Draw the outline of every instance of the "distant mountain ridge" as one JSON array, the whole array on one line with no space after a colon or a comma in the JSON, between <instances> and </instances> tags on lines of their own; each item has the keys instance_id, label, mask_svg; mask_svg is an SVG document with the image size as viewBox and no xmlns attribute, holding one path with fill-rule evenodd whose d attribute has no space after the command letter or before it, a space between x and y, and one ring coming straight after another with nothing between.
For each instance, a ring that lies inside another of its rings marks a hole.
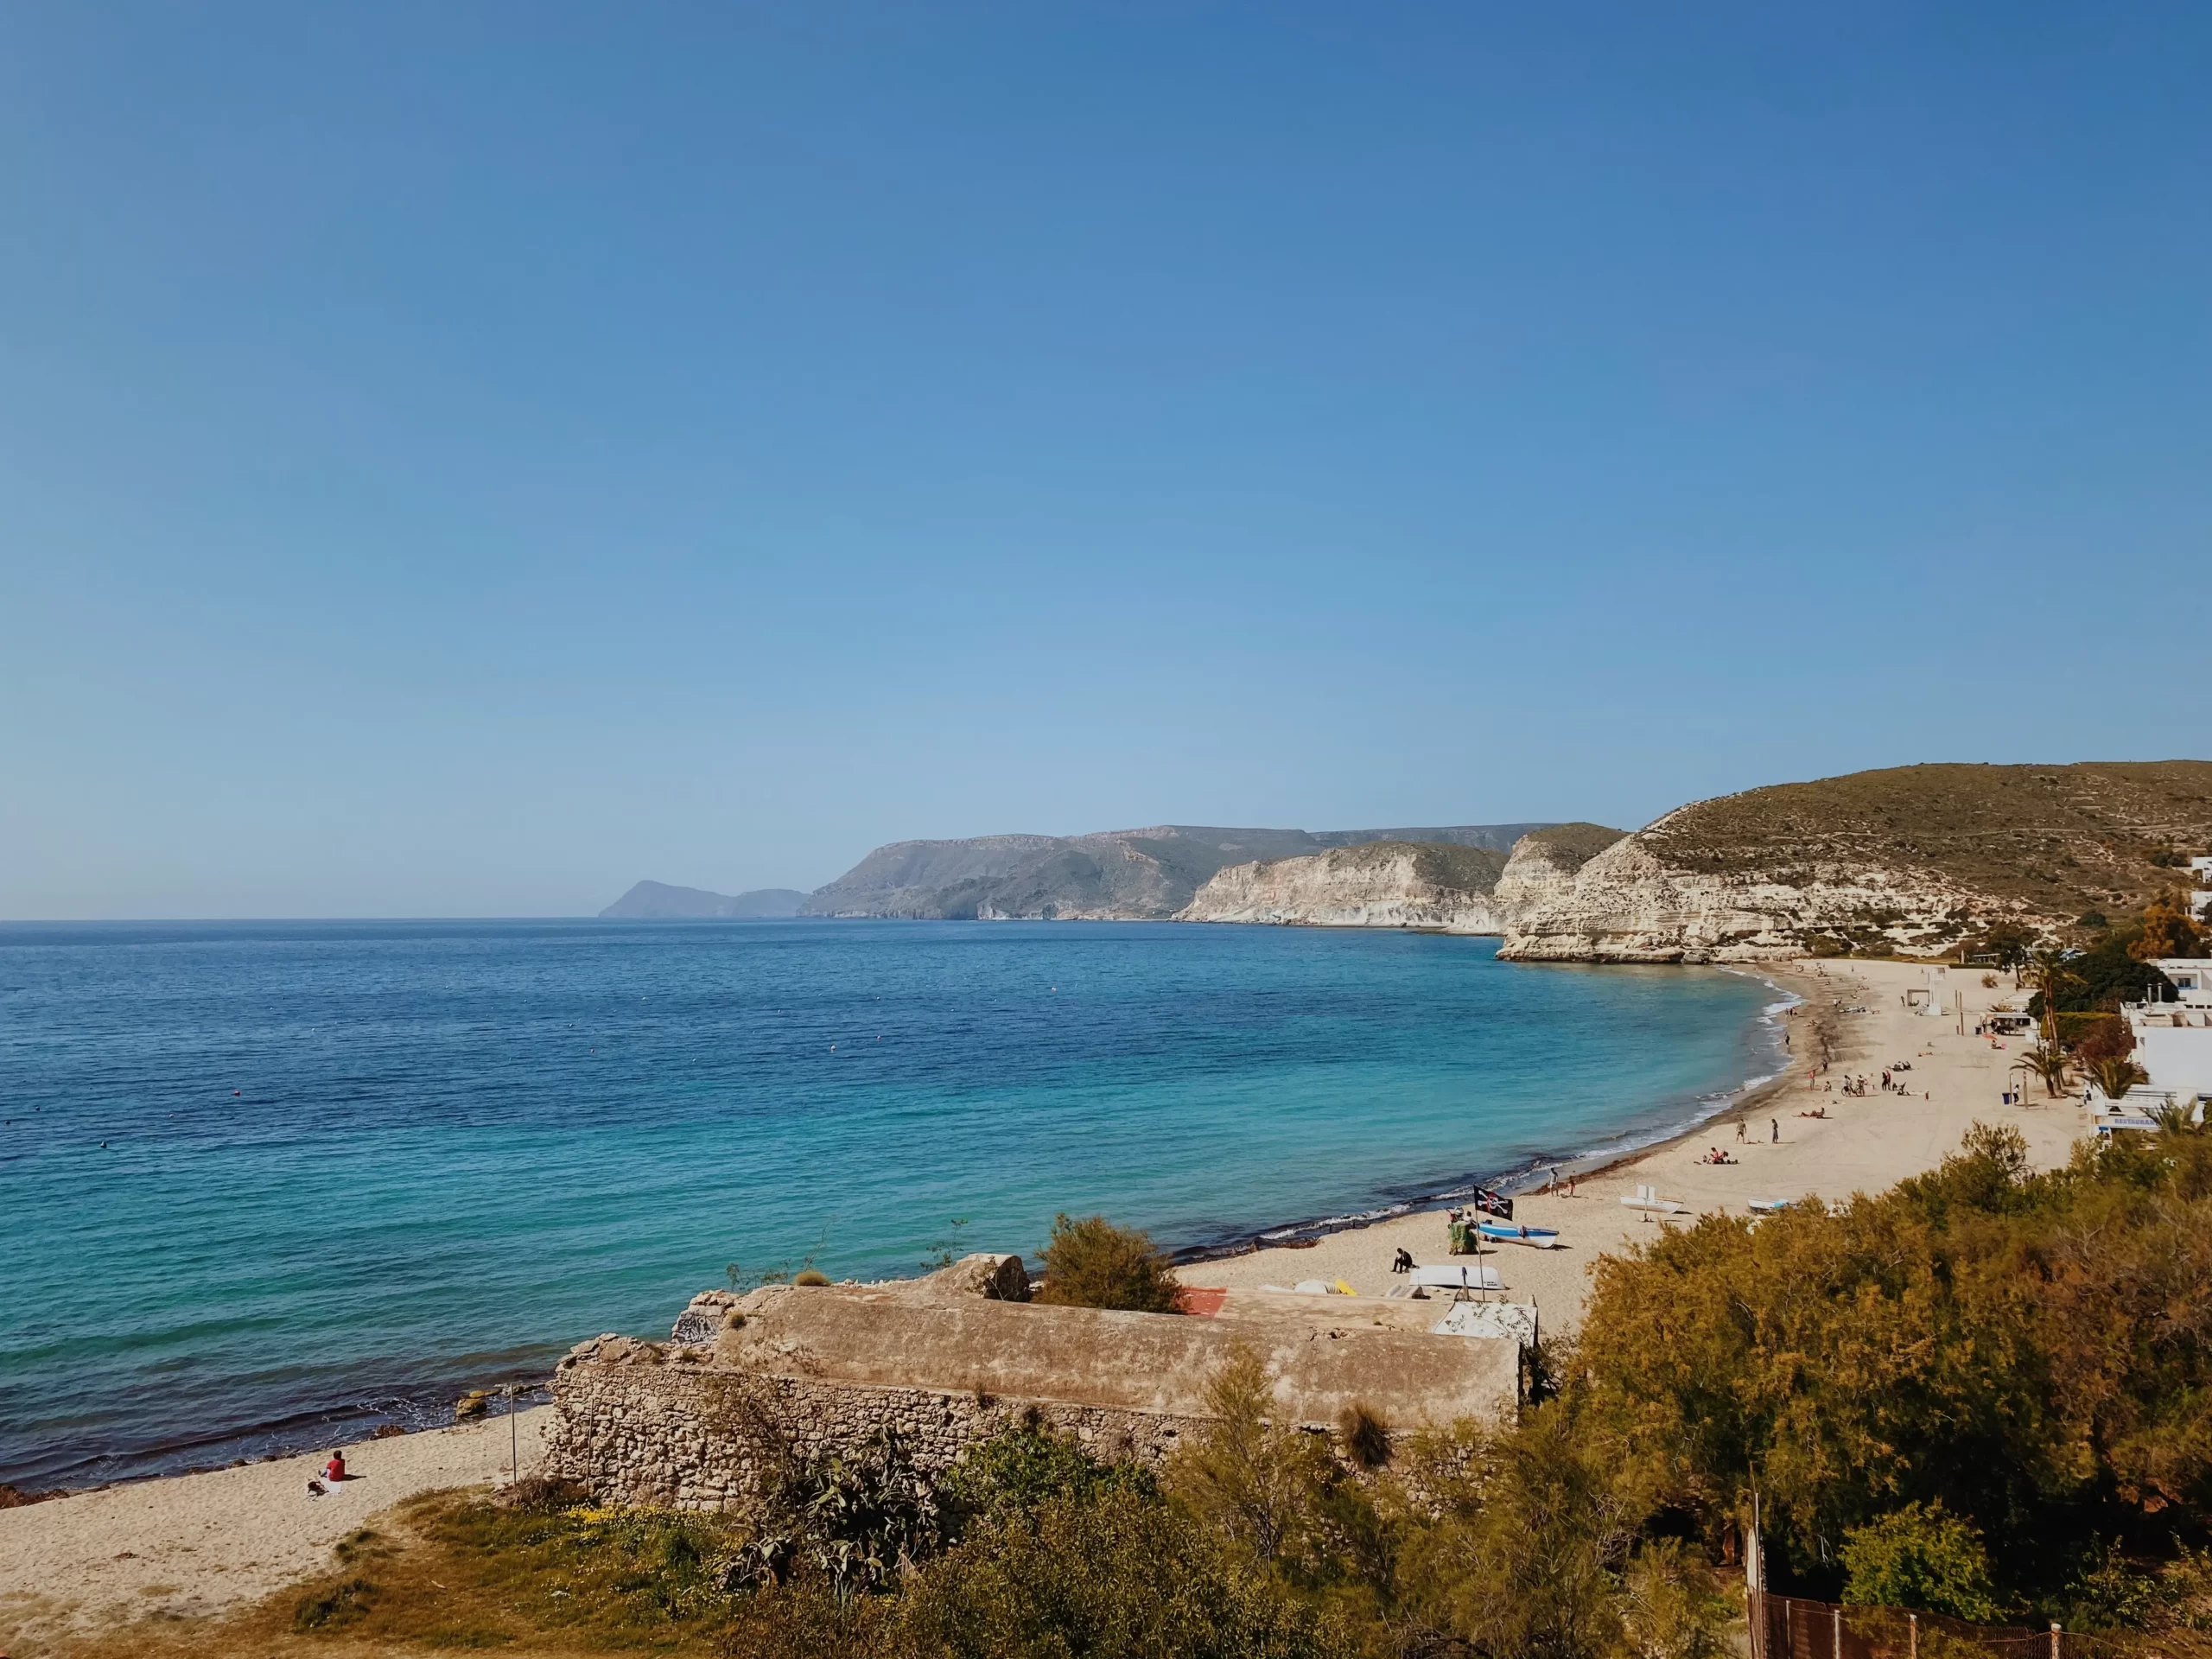
<instances>
[{"instance_id":1,"label":"distant mountain ridge","mask_svg":"<svg viewBox=\"0 0 2212 1659\"><path fill-rule=\"evenodd\" d=\"M808 895L795 889L761 889L733 896L641 880L615 902L599 913L601 918L654 919L726 919L796 917Z\"/></svg>"},{"instance_id":2,"label":"distant mountain ridge","mask_svg":"<svg viewBox=\"0 0 2212 1659\"><path fill-rule=\"evenodd\" d=\"M849 871L810 896L800 912L808 915L921 918L1150 920L1171 918L1189 906L1198 888L1227 866L1292 858L1376 842L1434 843L1503 853L1541 824L1520 823L1311 832L1300 830L1166 825L1068 836L1010 835L891 843L872 851Z\"/></svg>"},{"instance_id":3,"label":"distant mountain ridge","mask_svg":"<svg viewBox=\"0 0 2212 1659\"><path fill-rule=\"evenodd\" d=\"M2005 924L2052 939L2080 938L2190 879L2184 855L2212 849L2212 761L2175 760L2015 766L1926 764L1761 788L1681 806L1632 834L1590 823L1547 823L1332 831L1168 825L1066 836L1012 835L897 842L879 848L817 893L723 896L642 882L605 915L670 917L766 914L959 919L1180 920L1421 928L1503 935L1505 959L1669 963L1750 962L1854 951L1928 956L1956 950Z\"/></svg>"}]
</instances>

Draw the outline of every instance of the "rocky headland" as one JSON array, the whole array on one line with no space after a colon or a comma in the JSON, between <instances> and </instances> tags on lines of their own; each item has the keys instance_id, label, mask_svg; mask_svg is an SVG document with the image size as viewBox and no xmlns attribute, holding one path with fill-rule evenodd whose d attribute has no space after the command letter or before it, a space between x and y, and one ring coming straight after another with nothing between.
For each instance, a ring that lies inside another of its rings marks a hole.
<instances>
[{"instance_id":1,"label":"rocky headland","mask_svg":"<svg viewBox=\"0 0 2212 1659\"><path fill-rule=\"evenodd\" d=\"M1532 861L1520 880L1502 880L1497 898L1507 925L1500 955L1511 959L1669 963L1750 962L1853 952L1939 955L2008 923L2046 937L2137 907L2177 881L2173 849L2212 841L2212 761L2032 766L1923 765L1760 789L1682 806L1567 868L1539 872Z\"/></svg>"},{"instance_id":2,"label":"rocky headland","mask_svg":"<svg viewBox=\"0 0 2212 1659\"><path fill-rule=\"evenodd\" d=\"M1472 934L1503 934L1519 906L1569 884L1585 861L1628 832L1579 823L1545 826L1522 836L1505 856L1491 849L1408 841L1378 842L1295 857L1230 866L1209 879L1179 917L1179 920L1299 925L1418 928Z\"/></svg>"},{"instance_id":3,"label":"rocky headland","mask_svg":"<svg viewBox=\"0 0 2212 1659\"><path fill-rule=\"evenodd\" d=\"M1429 929L1503 936L1508 959L1649 963L1751 962L1855 954L1940 955L2011 924L2044 938L2098 925L2189 880L2177 851L2212 844L2212 762L2183 760L2037 766L1923 765L1767 787L1681 806L1634 833L1581 823L1332 831L1172 825L1069 836L1014 835L892 842L815 893L722 896L644 881L604 915L709 917L773 914L937 919L1167 920Z\"/></svg>"}]
</instances>

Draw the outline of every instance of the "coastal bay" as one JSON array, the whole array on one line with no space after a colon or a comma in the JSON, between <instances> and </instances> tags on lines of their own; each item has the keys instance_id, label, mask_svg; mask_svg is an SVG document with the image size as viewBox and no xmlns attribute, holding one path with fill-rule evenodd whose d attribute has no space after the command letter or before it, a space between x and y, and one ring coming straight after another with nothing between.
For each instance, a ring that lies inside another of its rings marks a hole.
<instances>
[{"instance_id":1,"label":"coastal bay","mask_svg":"<svg viewBox=\"0 0 2212 1659\"><path fill-rule=\"evenodd\" d=\"M14 1294L0 1348L0 1480L32 1489L81 1485L309 1450L328 1439L442 1422L463 1389L540 1378L570 1342L607 1330L653 1330L701 1287L813 1260L839 1278L907 1274L944 1249L1038 1248L1056 1211L1103 1211L1180 1247L1232 1243L1285 1223L1387 1209L1592 1147L1661 1135L1774 1064L1770 986L1722 970L1510 966L1487 940L1394 931L1027 923L590 923L296 925L0 929L14 1015L0 1039L16 1089L0 1163L0 1200L21 1224L0 1249Z\"/></svg>"},{"instance_id":2,"label":"coastal bay","mask_svg":"<svg viewBox=\"0 0 2212 1659\"><path fill-rule=\"evenodd\" d=\"M1977 1122L2018 1128L2036 1168L2060 1166L2092 1125L2077 1096L2050 1099L2036 1084L2017 1104L2003 1103L2022 1075L2012 1069L2025 1044L1972 1035L1978 1017L1996 1005L2019 1006L2023 995L2007 975L1985 988L1980 970L1946 970L1903 961L1809 960L1769 965L1759 972L1800 999L1788 1023L1792 1039L1786 1069L1661 1142L1624 1154L1560 1160L1557 1191L1548 1171L1515 1195L1515 1220L1560 1231L1562 1248L1543 1250L1503 1243L1482 1258L1500 1271L1507 1299L1535 1304L1549 1332L1571 1332L1587 1303L1592 1263L1709 1213L1746 1216L1751 1200L1848 1199L1854 1192L1878 1192L1942 1162ZM1328 1234L1305 1248L1272 1248L1196 1265L1185 1275L1192 1283L1236 1287L1341 1279L1363 1297L1385 1295L1395 1281L1389 1266L1401 1248L1423 1263L1452 1260L1443 1209L1431 1208ZM1645 1185L1682 1204L1681 1214L1657 1217L1619 1203ZM1904 1092L1841 1093L1846 1078L1875 1078L1899 1060L1910 1068L1895 1075ZM1907 995L1932 991L1948 1012L1925 1014L1907 1007ZM1738 1161L1719 1166L1701 1160L1716 1147Z\"/></svg>"},{"instance_id":3,"label":"coastal bay","mask_svg":"<svg viewBox=\"0 0 2212 1659\"><path fill-rule=\"evenodd\" d=\"M2073 1098L2001 1103L2019 1046L1958 1033L1956 1018L1909 1012L1906 994L1929 988L1933 970L1914 963L1857 961L1783 963L1761 976L1796 997L1787 1067L1780 1075L1703 1109L1710 1116L1656 1145L1560 1160L1578 1188L1573 1198L1525 1190L1516 1196L1516 1217L1561 1230L1566 1248L1548 1251L1503 1245L1483 1259L1500 1270L1509 1298L1536 1304L1549 1332L1572 1332L1586 1302L1592 1265L1707 1212L1743 1215L1751 1198L1838 1198L1882 1189L1940 1162L1976 1121L2018 1128L2037 1167L2063 1163L2088 1122ZM307 1455L122 1486L0 1513L0 1577L11 1596L0 1608L0 1631L60 1644L150 1615L201 1619L243 1607L309 1573L351 1527L420 1491L510 1478L508 1426L499 1420L366 1441L340 1438L362 1479L318 1500L301 1496L317 1459ZM1427 1208L1326 1234L1306 1249L1270 1248L1192 1264L1183 1276L1192 1286L1241 1287L1343 1278L1363 1298L1385 1295L1395 1282L1389 1264L1400 1247L1423 1262L1447 1261L1442 1211ZM1942 982L1970 1033L1981 1011L2018 996L2009 982L1985 988L1979 975L1952 971ZM1649 1222L1617 1201L1646 1183L1684 1202L1683 1216ZM1840 1084L1906 1059L1908 1092L1844 1095ZM540 1407L518 1414L515 1433L523 1473L533 1469L550 1411ZM1716 1167L1697 1159L1716 1143L1742 1161ZM1733 1140L1736 1119L1781 1137Z\"/></svg>"}]
</instances>

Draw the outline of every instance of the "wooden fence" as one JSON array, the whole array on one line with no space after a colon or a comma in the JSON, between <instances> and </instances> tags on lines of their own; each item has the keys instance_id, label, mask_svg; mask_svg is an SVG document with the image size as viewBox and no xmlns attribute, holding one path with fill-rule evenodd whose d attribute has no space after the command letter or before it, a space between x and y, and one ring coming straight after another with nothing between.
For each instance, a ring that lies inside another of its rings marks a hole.
<instances>
[{"instance_id":1,"label":"wooden fence","mask_svg":"<svg viewBox=\"0 0 2212 1659\"><path fill-rule=\"evenodd\" d=\"M1979 1625L1942 1616L1885 1608L1851 1606L1776 1594L1752 1588L1745 1597L1751 1659L2120 1659L2124 1649L2107 1638L2065 1632L2055 1623L2048 1628Z\"/></svg>"}]
</instances>

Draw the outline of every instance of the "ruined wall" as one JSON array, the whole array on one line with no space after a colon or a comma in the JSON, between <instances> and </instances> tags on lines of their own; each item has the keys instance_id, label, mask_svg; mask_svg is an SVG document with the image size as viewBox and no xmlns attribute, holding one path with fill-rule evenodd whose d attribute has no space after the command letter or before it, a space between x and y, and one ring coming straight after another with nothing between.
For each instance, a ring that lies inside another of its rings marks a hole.
<instances>
[{"instance_id":1,"label":"ruined wall","mask_svg":"<svg viewBox=\"0 0 2212 1659\"><path fill-rule=\"evenodd\" d=\"M1211 1317L1030 1305L1020 1258L977 1255L922 1280L874 1285L766 1286L747 1294L704 1292L684 1310L668 1344L609 1335L576 1346L556 1368L546 1471L587 1484L600 1500L724 1508L760 1490L781 1461L802 1465L829 1452L858 1452L886 1427L896 1430L925 1471L948 1467L969 1446L1027 1419L1077 1439L1103 1459L1158 1463L1207 1420L1207 1386L1235 1351L1253 1351L1273 1376L1275 1421L1325 1432L1356 1402L1400 1431L1510 1414L1520 1400L1522 1342L1510 1333L1437 1336L1433 1305L1227 1292Z\"/></svg>"},{"instance_id":2,"label":"ruined wall","mask_svg":"<svg viewBox=\"0 0 2212 1659\"><path fill-rule=\"evenodd\" d=\"M728 1508L759 1490L763 1471L781 1457L806 1460L831 1451L857 1452L885 1426L896 1429L925 1471L950 1467L967 1447L1030 1418L1077 1440L1106 1460L1132 1459L1154 1466L1202 1422L1197 1418L1063 1403L999 1400L985 1395L765 1376L715 1369L702 1348L653 1344L614 1337L581 1345L563 1360L552 1382L556 1417L550 1435L544 1472L584 1484L600 1502L653 1503L698 1510Z\"/></svg>"}]
</instances>

